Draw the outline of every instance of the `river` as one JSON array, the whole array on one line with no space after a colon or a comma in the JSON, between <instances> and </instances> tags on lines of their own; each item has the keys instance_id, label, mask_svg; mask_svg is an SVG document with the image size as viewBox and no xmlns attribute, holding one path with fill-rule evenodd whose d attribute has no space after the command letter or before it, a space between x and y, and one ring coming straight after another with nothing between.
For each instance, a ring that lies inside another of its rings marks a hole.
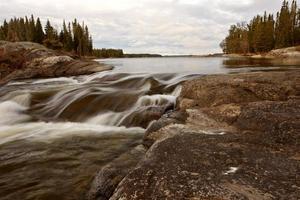
<instances>
[{"instance_id":1,"label":"river","mask_svg":"<svg viewBox=\"0 0 300 200\"><path fill-rule=\"evenodd\" d=\"M181 90L181 82L208 74L222 74L269 70L285 70L295 68L294 64L289 64L285 66L267 60L255 61L246 59L208 58L183 57L167 58L110 59L98 61L114 66L114 70L85 76L42 79L36 79L13 81L0 88L0 200L11 199L17 200L36 199L42 200L59 199L83 199L96 172L103 166L140 143L149 124L176 106L176 99L179 95Z\"/></svg>"}]
</instances>

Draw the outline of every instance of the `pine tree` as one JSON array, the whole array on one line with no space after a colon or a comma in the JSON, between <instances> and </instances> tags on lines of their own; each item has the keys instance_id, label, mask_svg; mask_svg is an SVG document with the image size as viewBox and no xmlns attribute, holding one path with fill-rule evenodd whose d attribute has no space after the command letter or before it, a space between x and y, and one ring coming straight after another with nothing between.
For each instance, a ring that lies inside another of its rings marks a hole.
<instances>
[{"instance_id":1,"label":"pine tree","mask_svg":"<svg viewBox=\"0 0 300 200\"><path fill-rule=\"evenodd\" d=\"M292 45L295 45L295 36L296 38L295 33L296 26L297 14L297 2L294 0L292 2L290 14L291 26L291 35Z\"/></svg>"},{"instance_id":2,"label":"pine tree","mask_svg":"<svg viewBox=\"0 0 300 200\"><path fill-rule=\"evenodd\" d=\"M275 31L274 26L275 28L275 23L273 15L269 14L266 24L265 31L265 52L272 51L270 50L274 49L275 45Z\"/></svg>"},{"instance_id":3,"label":"pine tree","mask_svg":"<svg viewBox=\"0 0 300 200\"><path fill-rule=\"evenodd\" d=\"M263 16L258 15L251 20L246 29L235 25L230 27L229 34L221 44L221 47L225 53L243 53L247 46L246 46L244 42L246 37L248 40L248 52L253 53L260 53L267 52L275 48L281 48L300 44L300 9L298 9L296 0L293 0L290 7L288 1L284 0L281 8L280 12L277 12L276 19L274 21L274 16L265 12ZM247 37L242 33L247 32Z\"/></svg>"},{"instance_id":4,"label":"pine tree","mask_svg":"<svg viewBox=\"0 0 300 200\"><path fill-rule=\"evenodd\" d=\"M45 33L46 39L55 39L54 29L51 24L49 20L47 20L45 28Z\"/></svg>"},{"instance_id":5,"label":"pine tree","mask_svg":"<svg viewBox=\"0 0 300 200\"><path fill-rule=\"evenodd\" d=\"M43 41L45 36L44 33L43 28L41 22L39 18L38 17L36 22L35 29L35 34L34 41L38 43L42 44Z\"/></svg>"},{"instance_id":6,"label":"pine tree","mask_svg":"<svg viewBox=\"0 0 300 200\"><path fill-rule=\"evenodd\" d=\"M74 45L72 33L71 27L71 23L68 23L67 37L66 46L66 50L70 51L74 49Z\"/></svg>"},{"instance_id":7,"label":"pine tree","mask_svg":"<svg viewBox=\"0 0 300 200\"><path fill-rule=\"evenodd\" d=\"M36 31L35 26L35 20L33 15L31 15L31 17L29 21L29 41L35 42L34 41Z\"/></svg>"},{"instance_id":8,"label":"pine tree","mask_svg":"<svg viewBox=\"0 0 300 200\"><path fill-rule=\"evenodd\" d=\"M14 18L15 19L11 19L8 25L8 30L6 40L14 42L20 41L19 40L16 28L17 28L16 25L16 19Z\"/></svg>"},{"instance_id":9,"label":"pine tree","mask_svg":"<svg viewBox=\"0 0 300 200\"><path fill-rule=\"evenodd\" d=\"M294 33L294 37L295 45L300 45L300 9L298 9L296 20Z\"/></svg>"},{"instance_id":10,"label":"pine tree","mask_svg":"<svg viewBox=\"0 0 300 200\"><path fill-rule=\"evenodd\" d=\"M292 35L291 30L292 30L290 13L289 9L289 5L287 1L285 0L284 0L280 13L279 12L278 24L276 32L276 48L280 48L287 47L292 45Z\"/></svg>"},{"instance_id":11,"label":"pine tree","mask_svg":"<svg viewBox=\"0 0 300 200\"><path fill-rule=\"evenodd\" d=\"M68 27L64 20L62 28L59 33L51 24L48 19L43 31L43 27L41 23L40 18L35 19L33 15L28 19L27 15L25 18L15 18L11 19L8 24L5 19L2 26L0 24L0 40L17 41L31 41L39 43L42 43L49 48L56 49L63 49L67 51L72 51L77 54L81 56L88 55L92 55L93 51L92 38L89 32L88 27L84 25L84 22L80 25L75 18L74 23L68 23Z\"/></svg>"}]
</instances>

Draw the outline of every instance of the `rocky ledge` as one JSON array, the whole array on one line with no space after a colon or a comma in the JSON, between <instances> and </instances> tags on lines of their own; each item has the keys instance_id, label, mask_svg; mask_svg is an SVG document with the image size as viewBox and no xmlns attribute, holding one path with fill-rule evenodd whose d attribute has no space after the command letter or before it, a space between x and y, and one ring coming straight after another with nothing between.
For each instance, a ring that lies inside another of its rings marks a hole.
<instances>
[{"instance_id":1,"label":"rocky ledge","mask_svg":"<svg viewBox=\"0 0 300 200\"><path fill-rule=\"evenodd\" d=\"M15 42L15 43L4 41L0 41L0 84L6 83L12 80L20 79L33 78L46 78L50 77L71 76L87 74L111 69L111 67L100 64L94 61L86 60L79 59L71 55L64 53L48 49L42 45L34 43L28 42Z\"/></svg>"},{"instance_id":2,"label":"rocky ledge","mask_svg":"<svg viewBox=\"0 0 300 200\"><path fill-rule=\"evenodd\" d=\"M150 126L144 139L144 146L147 150L140 147L128 153L101 170L96 177L88 195L89 199L133 200L138 199L185 199L196 200L208 199L212 200L229 199L299 199L300 195L300 70L281 72L262 72L245 74L208 76L185 82L178 103L177 110L166 114Z\"/></svg>"}]
</instances>

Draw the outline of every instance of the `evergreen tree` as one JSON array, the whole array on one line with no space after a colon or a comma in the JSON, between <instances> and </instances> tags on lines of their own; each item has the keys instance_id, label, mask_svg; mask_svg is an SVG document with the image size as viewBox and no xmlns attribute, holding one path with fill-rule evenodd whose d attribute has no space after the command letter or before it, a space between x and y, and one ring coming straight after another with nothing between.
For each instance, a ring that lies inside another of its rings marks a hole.
<instances>
[{"instance_id":1,"label":"evergreen tree","mask_svg":"<svg viewBox=\"0 0 300 200\"><path fill-rule=\"evenodd\" d=\"M18 37L20 41L26 41L26 30L24 18L20 18L17 23L18 28L17 29Z\"/></svg>"},{"instance_id":2,"label":"evergreen tree","mask_svg":"<svg viewBox=\"0 0 300 200\"><path fill-rule=\"evenodd\" d=\"M25 33L26 37L25 36L26 40L26 41L30 41L31 37L29 21L27 16L25 16L25 29L26 29Z\"/></svg>"},{"instance_id":3,"label":"evergreen tree","mask_svg":"<svg viewBox=\"0 0 300 200\"><path fill-rule=\"evenodd\" d=\"M5 19L2 27L2 28L5 40L7 38L8 32L8 26L9 26L6 20Z\"/></svg>"},{"instance_id":4,"label":"evergreen tree","mask_svg":"<svg viewBox=\"0 0 300 200\"><path fill-rule=\"evenodd\" d=\"M54 29L51 24L49 20L47 20L45 28L45 35L46 39L55 39L55 34Z\"/></svg>"},{"instance_id":5,"label":"evergreen tree","mask_svg":"<svg viewBox=\"0 0 300 200\"><path fill-rule=\"evenodd\" d=\"M274 16L265 12L263 16L258 15L252 19L247 26L247 30L244 26L235 25L230 27L229 34L221 44L221 47L225 53L243 53L247 50L248 53L260 53L267 52L275 48L281 48L300 44L300 11L297 6L296 0L293 0L290 7L288 1L284 0L280 11L276 16L276 20L274 20ZM247 45L243 42L248 41ZM247 36L243 33L247 32Z\"/></svg>"},{"instance_id":6,"label":"evergreen tree","mask_svg":"<svg viewBox=\"0 0 300 200\"><path fill-rule=\"evenodd\" d=\"M37 18L35 29L35 34L34 41L41 44L43 41L45 36L44 33L43 28L41 22L39 18Z\"/></svg>"},{"instance_id":7,"label":"evergreen tree","mask_svg":"<svg viewBox=\"0 0 300 200\"><path fill-rule=\"evenodd\" d=\"M36 31L35 26L35 20L33 15L31 15L31 17L29 21L29 30L28 28L29 34L29 41L35 42L34 41Z\"/></svg>"},{"instance_id":8,"label":"evergreen tree","mask_svg":"<svg viewBox=\"0 0 300 200\"><path fill-rule=\"evenodd\" d=\"M288 1L284 0L280 13L279 12L278 24L276 32L276 48L281 48L289 46L293 45L292 44L292 36L291 29L292 31L290 14L289 7Z\"/></svg>"},{"instance_id":9,"label":"evergreen tree","mask_svg":"<svg viewBox=\"0 0 300 200\"><path fill-rule=\"evenodd\" d=\"M92 55L93 51L92 38L87 27L83 22L80 26L76 19L72 23L68 23L68 27L64 20L63 25L59 31L52 26L48 19L44 29L39 17L35 20L33 14L29 19L26 15L25 18L14 18L9 21L9 24L5 19L2 25L0 25L0 40L6 40L14 42L17 41L30 41L44 44L46 47L54 49L63 49L67 51L71 51L81 56Z\"/></svg>"},{"instance_id":10,"label":"evergreen tree","mask_svg":"<svg viewBox=\"0 0 300 200\"><path fill-rule=\"evenodd\" d=\"M291 26L291 37L292 45L295 45L295 31L296 27L297 13L297 2L294 0L292 2L290 14Z\"/></svg>"},{"instance_id":11,"label":"evergreen tree","mask_svg":"<svg viewBox=\"0 0 300 200\"><path fill-rule=\"evenodd\" d=\"M70 51L74 49L74 45L72 33L71 27L71 23L68 23L67 35L66 46L66 50Z\"/></svg>"},{"instance_id":12,"label":"evergreen tree","mask_svg":"<svg viewBox=\"0 0 300 200\"><path fill-rule=\"evenodd\" d=\"M297 13L295 27L294 33L294 37L295 45L300 45L300 10L299 8Z\"/></svg>"},{"instance_id":13,"label":"evergreen tree","mask_svg":"<svg viewBox=\"0 0 300 200\"><path fill-rule=\"evenodd\" d=\"M18 34L17 35L16 19L14 18L15 19L11 19L8 26L8 30L6 40L13 41L11 42L15 42L19 41Z\"/></svg>"}]
</instances>

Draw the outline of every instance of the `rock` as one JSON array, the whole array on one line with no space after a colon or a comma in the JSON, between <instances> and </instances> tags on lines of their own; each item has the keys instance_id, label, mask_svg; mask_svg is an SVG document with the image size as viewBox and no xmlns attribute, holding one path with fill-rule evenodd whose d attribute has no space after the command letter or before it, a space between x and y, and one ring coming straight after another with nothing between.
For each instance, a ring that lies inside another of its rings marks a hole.
<instances>
[{"instance_id":1,"label":"rock","mask_svg":"<svg viewBox=\"0 0 300 200\"><path fill-rule=\"evenodd\" d=\"M136 110L126 117L124 118L120 124L121 125L126 126L141 127L146 129L148 126L152 121L160 119L161 117L166 111L170 106L170 105L166 105L164 106L146 106L142 107L137 110ZM173 109L174 105L171 105L171 106Z\"/></svg>"},{"instance_id":2,"label":"rock","mask_svg":"<svg viewBox=\"0 0 300 200\"><path fill-rule=\"evenodd\" d=\"M48 49L42 45L30 42L12 42L0 41L0 84L4 84L12 80L20 79L35 78L60 77L58 76L71 76L87 74L111 69L111 67L104 65L94 61L74 59L68 55L61 52L56 51Z\"/></svg>"},{"instance_id":3,"label":"rock","mask_svg":"<svg viewBox=\"0 0 300 200\"><path fill-rule=\"evenodd\" d=\"M269 52L266 56L266 57L271 58L283 58L296 59L300 59L300 46L294 46L296 47L291 47L279 49L273 50Z\"/></svg>"},{"instance_id":4,"label":"rock","mask_svg":"<svg viewBox=\"0 0 300 200\"><path fill-rule=\"evenodd\" d=\"M148 128L147 132L144 138L144 142L149 148L146 154L134 169L130 171L120 183L110 199L114 200L155 199L291 199L296 200L300 195L299 175L300 169L299 151L300 147L300 70L281 72L266 72L232 75L209 76L185 82L179 99L180 111L173 111L164 116Z\"/></svg>"},{"instance_id":5,"label":"rock","mask_svg":"<svg viewBox=\"0 0 300 200\"><path fill-rule=\"evenodd\" d=\"M274 101L285 101L291 96L299 96L300 86L300 75L298 70L297 73L290 71L285 72L262 73L261 72L245 74L206 76L202 78L189 81L183 84L182 92L180 97L184 99L191 99L200 107L205 107L216 106L224 104L253 102L265 100Z\"/></svg>"},{"instance_id":6,"label":"rock","mask_svg":"<svg viewBox=\"0 0 300 200\"><path fill-rule=\"evenodd\" d=\"M154 133L164 127L171 124L182 124L186 121L187 117L187 113L186 112L178 111L172 111L163 115L160 119L155 121L149 125L146 131L143 142L144 145L149 148L157 139L153 134Z\"/></svg>"},{"instance_id":7,"label":"rock","mask_svg":"<svg viewBox=\"0 0 300 200\"><path fill-rule=\"evenodd\" d=\"M244 138L238 134L212 135L189 133L183 133L179 131L170 136L158 141L150 148L145 157L138 165L135 169L128 174L119 185L110 200L159 199L270 199L297 199L299 196L299 185L297 186L299 167L299 162L289 158L290 154L279 152L274 152L270 149L247 142L247 136Z\"/></svg>"},{"instance_id":8,"label":"rock","mask_svg":"<svg viewBox=\"0 0 300 200\"><path fill-rule=\"evenodd\" d=\"M184 110L188 109L189 108L197 106L197 102L195 100L184 98L179 98L179 109Z\"/></svg>"},{"instance_id":9,"label":"rock","mask_svg":"<svg viewBox=\"0 0 300 200\"><path fill-rule=\"evenodd\" d=\"M109 199L112 195L115 189L121 180L127 175L129 171L133 170L133 169L145 153L146 151L145 149L141 144L130 151L121 155L121 156L116 159L101 169L97 174L94 179L90 189L87 195L87 200L105 200Z\"/></svg>"},{"instance_id":10,"label":"rock","mask_svg":"<svg viewBox=\"0 0 300 200\"><path fill-rule=\"evenodd\" d=\"M256 102L243 106L241 112L240 116L236 120L235 126L242 130L250 130L253 132L260 133L263 135L260 143L264 142L266 144L271 145L275 148L279 148L281 146L294 145L300 148L300 100L287 100L289 101L281 102L268 101L264 102Z\"/></svg>"}]
</instances>

